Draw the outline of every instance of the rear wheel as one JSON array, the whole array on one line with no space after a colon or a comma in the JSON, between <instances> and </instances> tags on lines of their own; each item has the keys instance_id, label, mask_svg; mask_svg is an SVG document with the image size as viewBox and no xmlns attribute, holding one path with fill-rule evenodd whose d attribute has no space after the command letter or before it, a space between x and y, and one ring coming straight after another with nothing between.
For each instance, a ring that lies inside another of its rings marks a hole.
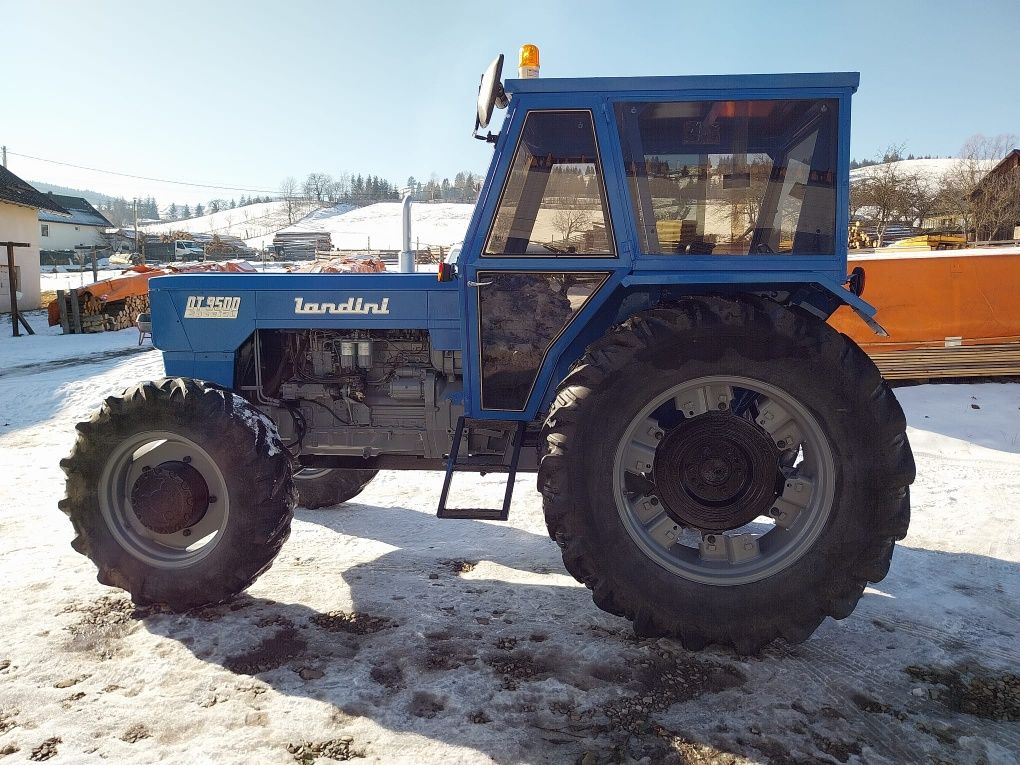
<instances>
[{"instance_id":1,"label":"rear wheel","mask_svg":"<svg viewBox=\"0 0 1020 765\"><path fill-rule=\"evenodd\" d=\"M359 495L377 474L378 470L354 470L319 468L304 468L294 473L294 480L298 495L298 501L301 506L310 509L335 506L348 501Z\"/></svg>"},{"instance_id":2,"label":"rear wheel","mask_svg":"<svg viewBox=\"0 0 1020 765\"><path fill-rule=\"evenodd\" d=\"M600 608L632 619L639 634L678 636L689 649L720 642L749 653L778 636L800 642L827 616L842 618L850 614L868 581L880 581L888 569L894 542L905 534L909 517L908 486L915 474L902 411L872 363L853 343L821 322L763 299L706 297L639 314L594 344L563 382L545 425L547 448L539 476L550 534L561 546L568 571L591 588Z\"/></svg>"},{"instance_id":3,"label":"rear wheel","mask_svg":"<svg viewBox=\"0 0 1020 765\"><path fill-rule=\"evenodd\" d=\"M90 421L77 424L78 438L70 457L60 463L67 475L66 496L59 505L70 518L77 534L72 546L97 564L99 582L127 590L137 604L161 604L177 610L220 602L244 590L270 566L289 533L294 501L290 458L272 422L241 398L228 391L194 380L175 378L139 384L106 401Z\"/></svg>"}]
</instances>

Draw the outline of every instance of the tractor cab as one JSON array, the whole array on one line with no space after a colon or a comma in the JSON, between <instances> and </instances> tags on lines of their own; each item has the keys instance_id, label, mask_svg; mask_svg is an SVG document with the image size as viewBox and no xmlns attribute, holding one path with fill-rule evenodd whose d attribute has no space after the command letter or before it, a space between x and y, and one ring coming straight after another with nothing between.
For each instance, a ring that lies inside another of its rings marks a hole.
<instances>
[{"instance_id":1,"label":"tractor cab","mask_svg":"<svg viewBox=\"0 0 1020 765\"><path fill-rule=\"evenodd\" d=\"M501 81L502 55L494 61L481 77L474 136L494 144L494 156L457 264L465 286L466 347L473 356L466 365L478 416L497 418L515 411L532 418L549 400L550 388L567 367L546 363L547 358L574 358L590 340L642 300L658 300L674 291L769 289L825 318L842 303L849 303L869 320L873 310L842 286L846 278L847 227L850 99L858 84L857 73L577 79L538 79L538 49L524 46L519 79ZM497 109L506 109L500 132L481 135Z\"/></svg>"}]
</instances>

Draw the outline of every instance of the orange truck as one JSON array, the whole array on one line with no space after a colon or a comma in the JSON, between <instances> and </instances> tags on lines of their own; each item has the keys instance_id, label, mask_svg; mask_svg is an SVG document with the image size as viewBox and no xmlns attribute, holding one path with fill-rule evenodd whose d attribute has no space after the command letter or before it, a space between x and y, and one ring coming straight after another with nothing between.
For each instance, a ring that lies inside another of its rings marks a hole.
<instances>
[{"instance_id":1,"label":"orange truck","mask_svg":"<svg viewBox=\"0 0 1020 765\"><path fill-rule=\"evenodd\" d=\"M887 379L922 379L975 376L1020 375L1020 247L909 252L895 249L849 256L848 268L864 267L866 276L864 297L879 310L875 317L889 333L889 337L878 337L851 311L842 307L830 318L830 323L853 339L869 354Z\"/></svg>"}]
</instances>

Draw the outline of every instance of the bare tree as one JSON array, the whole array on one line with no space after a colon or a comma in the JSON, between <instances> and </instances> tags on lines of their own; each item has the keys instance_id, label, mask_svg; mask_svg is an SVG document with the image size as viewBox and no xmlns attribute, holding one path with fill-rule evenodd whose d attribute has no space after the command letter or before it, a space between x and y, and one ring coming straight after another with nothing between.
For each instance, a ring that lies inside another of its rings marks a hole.
<instances>
[{"instance_id":1,"label":"bare tree","mask_svg":"<svg viewBox=\"0 0 1020 765\"><path fill-rule=\"evenodd\" d=\"M589 211L581 209L559 209L553 217L552 224L556 230L560 232L564 240L570 239L572 235L580 232L588 228L591 224L591 216Z\"/></svg>"},{"instance_id":2,"label":"bare tree","mask_svg":"<svg viewBox=\"0 0 1020 765\"><path fill-rule=\"evenodd\" d=\"M326 173L310 173L307 177L303 185L303 191L306 197L310 199L314 198L316 202L322 203L326 197L327 192L333 181L332 177Z\"/></svg>"},{"instance_id":3,"label":"bare tree","mask_svg":"<svg viewBox=\"0 0 1020 765\"><path fill-rule=\"evenodd\" d=\"M886 230L889 224L907 216L910 205L909 192L913 180L896 159L902 155L904 145L890 145L882 156L892 160L868 167L855 183L857 187L851 195L851 206L856 205L859 214L870 219L876 226L877 246L881 248Z\"/></svg>"},{"instance_id":4,"label":"bare tree","mask_svg":"<svg viewBox=\"0 0 1020 765\"><path fill-rule=\"evenodd\" d=\"M904 207L901 213L917 227L923 228L925 220L930 218L940 209L940 182L924 172L907 173L904 180Z\"/></svg>"},{"instance_id":5,"label":"bare tree","mask_svg":"<svg viewBox=\"0 0 1020 765\"><path fill-rule=\"evenodd\" d=\"M289 176L281 181L280 186L280 193L283 200L286 204L289 225L294 223L294 214L296 207L296 199L298 188L297 182L293 177Z\"/></svg>"},{"instance_id":6,"label":"bare tree","mask_svg":"<svg viewBox=\"0 0 1020 765\"><path fill-rule=\"evenodd\" d=\"M974 240L991 239L999 229L1006 228L1020 220L1020 172L988 173L1017 143L1017 135L1004 134L988 137L978 134L969 138L960 151L958 159L943 179L940 199L944 209L959 219L966 235Z\"/></svg>"}]
</instances>

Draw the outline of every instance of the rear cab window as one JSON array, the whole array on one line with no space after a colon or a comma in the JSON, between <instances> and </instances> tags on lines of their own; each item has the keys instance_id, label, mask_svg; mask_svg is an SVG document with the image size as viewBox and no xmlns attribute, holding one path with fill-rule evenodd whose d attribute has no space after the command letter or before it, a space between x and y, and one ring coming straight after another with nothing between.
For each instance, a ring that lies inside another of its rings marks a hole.
<instances>
[{"instance_id":1,"label":"rear cab window","mask_svg":"<svg viewBox=\"0 0 1020 765\"><path fill-rule=\"evenodd\" d=\"M622 145L626 183L642 253L652 255L763 255L774 254L833 255L835 250L838 138L838 99L777 99L773 100L629 101L615 104L614 110Z\"/></svg>"}]
</instances>

